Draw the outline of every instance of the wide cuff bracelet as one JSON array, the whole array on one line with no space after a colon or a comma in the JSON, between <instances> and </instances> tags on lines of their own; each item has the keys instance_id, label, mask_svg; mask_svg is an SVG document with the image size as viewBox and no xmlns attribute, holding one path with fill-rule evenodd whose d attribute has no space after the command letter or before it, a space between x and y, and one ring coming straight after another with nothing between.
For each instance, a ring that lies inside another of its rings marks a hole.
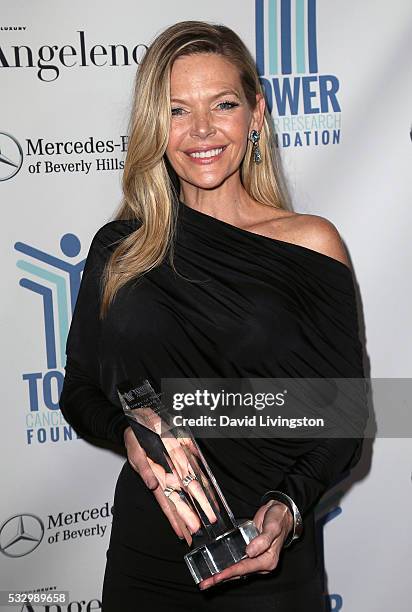
<instances>
[{"instance_id":1,"label":"wide cuff bracelet","mask_svg":"<svg viewBox=\"0 0 412 612\"><path fill-rule=\"evenodd\" d=\"M265 493L261 499L261 503L262 505L266 503L270 500L275 500L284 503L288 507L292 514L293 518L293 528L287 537L284 543L283 548L290 546L290 544L301 536L303 529L303 523L300 511L299 510L291 497L280 491L272 490Z\"/></svg>"}]
</instances>

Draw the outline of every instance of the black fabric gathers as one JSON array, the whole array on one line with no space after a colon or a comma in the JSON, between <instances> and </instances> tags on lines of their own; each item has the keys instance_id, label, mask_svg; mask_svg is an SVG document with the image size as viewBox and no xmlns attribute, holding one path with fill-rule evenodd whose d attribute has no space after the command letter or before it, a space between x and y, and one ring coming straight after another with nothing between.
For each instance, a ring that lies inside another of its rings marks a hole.
<instances>
[{"instance_id":1,"label":"black fabric gathers","mask_svg":"<svg viewBox=\"0 0 412 612\"><path fill-rule=\"evenodd\" d=\"M99 320L101 277L105 263L117 244L140 226L138 221L112 221L100 229L92 241L68 338L66 374L60 401L62 413L78 433L124 445L123 433L128 424L117 397L116 386L121 380L148 378L159 391L162 378L293 377L360 378L364 376L352 272L345 264L317 251L238 228L179 202L174 257L177 276L167 260L138 280L121 287L104 321ZM127 461L122 468L115 490L113 522L103 590L103 612L168 611L235 611L318 612L324 611L319 553L316 546L314 508L322 494L360 459L362 439L200 439L198 442L237 518L252 518L259 507L261 496L270 489L279 489L293 498L303 516L304 532L300 539L282 551L278 565L270 574L254 574L243 580L226 582L203 592L195 585L183 559L188 545L177 538L152 494Z\"/></svg>"}]
</instances>

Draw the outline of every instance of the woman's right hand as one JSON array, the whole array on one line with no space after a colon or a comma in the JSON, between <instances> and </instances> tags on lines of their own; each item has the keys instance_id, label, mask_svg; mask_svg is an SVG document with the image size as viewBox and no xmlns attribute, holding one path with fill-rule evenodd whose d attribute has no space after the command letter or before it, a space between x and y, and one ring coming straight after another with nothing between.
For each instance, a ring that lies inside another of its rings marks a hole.
<instances>
[{"instance_id":1,"label":"woman's right hand","mask_svg":"<svg viewBox=\"0 0 412 612\"><path fill-rule=\"evenodd\" d=\"M181 539L185 539L190 547L192 542L192 536L185 522L180 515L175 505L171 499L165 495L163 486L159 481L150 465L146 453L139 443L130 425L124 432L124 440L129 462L133 468L141 477L147 486L153 493L156 499L171 525L177 536Z\"/></svg>"}]
</instances>

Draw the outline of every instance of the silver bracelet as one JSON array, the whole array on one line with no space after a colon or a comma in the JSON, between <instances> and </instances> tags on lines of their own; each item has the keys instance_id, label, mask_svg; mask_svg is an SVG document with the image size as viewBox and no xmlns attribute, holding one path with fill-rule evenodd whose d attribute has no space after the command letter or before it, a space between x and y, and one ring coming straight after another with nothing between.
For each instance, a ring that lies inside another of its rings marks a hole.
<instances>
[{"instance_id":1,"label":"silver bracelet","mask_svg":"<svg viewBox=\"0 0 412 612\"><path fill-rule=\"evenodd\" d=\"M293 517L293 530L288 535L283 546L285 548L289 546L295 540L301 536L303 529L303 523L300 511L299 510L293 500L286 494L280 491L273 491L271 490L264 494L261 500L261 504L265 504L270 500L278 501L285 504L291 512Z\"/></svg>"}]
</instances>

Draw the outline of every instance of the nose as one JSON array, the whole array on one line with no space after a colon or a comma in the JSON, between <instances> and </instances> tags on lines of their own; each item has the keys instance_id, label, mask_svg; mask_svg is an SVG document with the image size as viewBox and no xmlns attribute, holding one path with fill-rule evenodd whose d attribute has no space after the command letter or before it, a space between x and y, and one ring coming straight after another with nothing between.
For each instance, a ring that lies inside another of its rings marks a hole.
<instances>
[{"instance_id":1,"label":"nose","mask_svg":"<svg viewBox=\"0 0 412 612\"><path fill-rule=\"evenodd\" d=\"M190 132L192 137L206 138L214 134L216 130L213 124L212 118L210 112L205 110L192 113L192 123Z\"/></svg>"}]
</instances>

